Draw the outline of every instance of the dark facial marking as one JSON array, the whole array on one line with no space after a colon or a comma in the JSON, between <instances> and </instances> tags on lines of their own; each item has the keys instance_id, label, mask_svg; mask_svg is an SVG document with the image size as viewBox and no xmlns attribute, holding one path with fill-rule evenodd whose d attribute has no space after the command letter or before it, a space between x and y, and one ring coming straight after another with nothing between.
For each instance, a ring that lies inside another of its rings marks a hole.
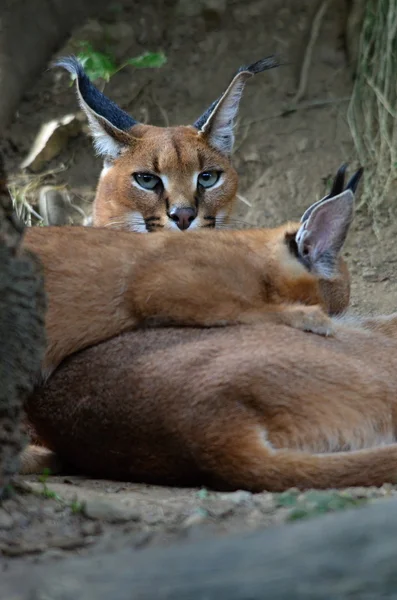
<instances>
[{"instance_id":1,"label":"dark facial marking","mask_svg":"<svg viewBox=\"0 0 397 600\"><path fill-rule=\"evenodd\" d=\"M159 173L159 160L157 155L155 153L152 157L152 164L153 170L155 173Z\"/></svg>"},{"instance_id":2,"label":"dark facial marking","mask_svg":"<svg viewBox=\"0 0 397 600\"><path fill-rule=\"evenodd\" d=\"M177 158L178 163L180 164L182 163L181 156L181 151L176 140L174 138L173 141L173 145Z\"/></svg>"},{"instance_id":3,"label":"dark facial marking","mask_svg":"<svg viewBox=\"0 0 397 600\"><path fill-rule=\"evenodd\" d=\"M205 163L205 157L203 153L202 153L200 149L198 149L197 152L197 157L199 165L199 168L200 172L203 171Z\"/></svg>"},{"instance_id":4,"label":"dark facial marking","mask_svg":"<svg viewBox=\"0 0 397 600\"><path fill-rule=\"evenodd\" d=\"M297 243L296 238L297 231L292 233L285 233L285 242L291 255L297 260L310 272L310 266L303 256L301 256L299 252Z\"/></svg>"}]
</instances>

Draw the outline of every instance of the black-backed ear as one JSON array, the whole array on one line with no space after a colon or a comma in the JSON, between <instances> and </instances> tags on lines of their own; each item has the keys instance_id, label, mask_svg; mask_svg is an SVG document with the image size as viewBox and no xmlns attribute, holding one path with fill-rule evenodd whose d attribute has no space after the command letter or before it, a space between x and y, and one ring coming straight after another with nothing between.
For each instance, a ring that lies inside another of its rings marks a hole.
<instances>
[{"instance_id":1,"label":"black-backed ear","mask_svg":"<svg viewBox=\"0 0 397 600\"><path fill-rule=\"evenodd\" d=\"M130 136L126 132L138 123L136 121L98 90L91 82L86 74L82 65L75 56L61 58L53 66L63 67L75 77L78 99L81 107L87 116L94 141L95 148L98 153L106 158L114 159L118 156L122 148L126 146L130 140Z\"/></svg>"},{"instance_id":2,"label":"black-backed ear","mask_svg":"<svg viewBox=\"0 0 397 600\"><path fill-rule=\"evenodd\" d=\"M340 194L344 191L345 177L347 167L347 163L343 163L339 168L334 179L332 186L327 198L331 198Z\"/></svg>"},{"instance_id":3,"label":"black-backed ear","mask_svg":"<svg viewBox=\"0 0 397 600\"><path fill-rule=\"evenodd\" d=\"M234 136L233 129L235 124L235 120L246 81L251 77L256 74L280 65L274 56L266 58L246 67L241 67L222 96L212 104L202 116L194 123L194 127L205 137L209 144L223 154L230 155L234 142Z\"/></svg>"},{"instance_id":4,"label":"black-backed ear","mask_svg":"<svg viewBox=\"0 0 397 600\"><path fill-rule=\"evenodd\" d=\"M347 184L346 189L350 189L353 193L355 193L364 171L363 167L360 167L357 171L350 179Z\"/></svg>"},{"instance_id":5,"label":"black-backed ear","mask_svg":"<svg viewBox=\"0 0 397 600\"><path fill-rule=\"evenodd\" d=\"M347 236L354 214L354 194L350 188L340 194L322 202L313 209L308 219L302 224L295 237L299 257L309 270L326 279L331 279L335 274L339 255Z\"/></svg>"},{"instance_id":6,"label":"black-backed ear","mask_svg":"<svg viewBox=\"0 0 397 600\"><path fill-rule=\"evenodd\" d=\"M328 199L337 195L341 193L344 189L345 173L346 173L347 165L343 163L339 168L333 181L330 193L325 196L316 202L307 209L304 213L301 218L301 223L303 223L307 220L314 209Z\"/></svg>"}]
</instances>

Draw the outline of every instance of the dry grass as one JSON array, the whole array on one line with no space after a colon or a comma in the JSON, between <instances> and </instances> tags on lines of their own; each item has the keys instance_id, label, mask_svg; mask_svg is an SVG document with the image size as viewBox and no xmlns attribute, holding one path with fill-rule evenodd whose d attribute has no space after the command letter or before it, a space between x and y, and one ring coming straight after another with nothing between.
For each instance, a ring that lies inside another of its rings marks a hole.
<instances>
[{"instance_id":1,"label":"dry grass","mask_svg":"<svg viewBox=\"0 0 397 600\"><path fill-rule=\"evenodd\" d=\"M53 181L58 173L65 170L65 166L62 165L56 169L49 170L39 174L32 174L21 172L9 178L8 186L13 202L15 210L20 219L28 226L43 224L43 218L36 209L37 202L40 189L46 182Z\"/></svg>"},{"instance_id":2,"label":"dry grass","mask_svg":"<svg viewBox=\"0 0 397 600\"><path fill-rule=\"evenodd\" d=\"M348 111L348 120L360 162L365 168L364 184L361 205L365 205L372 215L375 225L385 213L391 214L395 206L397 195L397 24L397 0L367 0L361 36L359 57L354 88Z\"/></svg>"}]
</instances>

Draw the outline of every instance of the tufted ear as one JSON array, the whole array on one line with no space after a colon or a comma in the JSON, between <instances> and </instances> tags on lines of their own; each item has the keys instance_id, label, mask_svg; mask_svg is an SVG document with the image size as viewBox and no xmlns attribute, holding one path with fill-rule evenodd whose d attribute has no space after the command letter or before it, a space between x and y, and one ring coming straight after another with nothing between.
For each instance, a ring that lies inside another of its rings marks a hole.
<instances>
[{"instance_id":1,"label":"tufted ear","mask_svg":"<svg viewBox=\"0 0 397 600\"><path fill-rule=\"evenodd\" d=\"M234 144L234 135L233 131L241 97L247 80L254 75L263 71L279 66L279 64L275 57L271 56L246 67L241 67L222 96L212 104L202 116L196 121L194 125L208 142L213 147L223 154L230 155Z\"/></svg>"},{"instance_id":2,"label":"tufted ear","mask_svg":"<svg viewBox=\"0 0 397 600\"><path fill-rule=\"evenodd\" d=\"M301 225L295 236L299 257L309 270L315 272L321 277L329 279L334 276L339 254L347 236L354 214L354 195L363 173L363 168L359 168L344 187L346 167L344 163L338 170L329 194L315 203L306 210L301 219Z\"/></svg>"},{"instance_id":3,"label":"tufted ear","mask_svg":"<svg viewBox=\"0 0 397 600\"><path fill-rule=\"evenodd\" d=\"M303 223L307 220L314 209L328 199L341 193L344 189L345 173L347 168L347 164L342 164L339 168L333 182L331 190L328 194L321 199L316 202L308 208L302 216L300 221Z\"/></svg>"},{"instance_id":4,"label":"tufted ear","mask_svg":"<svg viewBox=\"0 0 397 600\"><path fill-rule=\"evenodd\" d=\"M127 132L130 128L137 124L136 121L98 90L91 82L86 74L82 65L74 56L61 59L53 65L65 68L76 78L76 86L79 103L87 116L93 138L96 151L105 158L112 159L118 156L122 148L126 146L132 139Z\"/></svg>"},{"instance_id":5,"label":"tufted ear","mask_svg":"<svg viewBox=\"0 0 397 600\"><path fill-rule=\"evenodd\" d=\"M339 254L346 239L354 214L354 194L351 189L347 189L340 194L323 201L314 208L308 218L300 227L295 237L300 258L309 270L314 272L324 279L329 279L334 276Z\"/></svg>"}]
</instances>

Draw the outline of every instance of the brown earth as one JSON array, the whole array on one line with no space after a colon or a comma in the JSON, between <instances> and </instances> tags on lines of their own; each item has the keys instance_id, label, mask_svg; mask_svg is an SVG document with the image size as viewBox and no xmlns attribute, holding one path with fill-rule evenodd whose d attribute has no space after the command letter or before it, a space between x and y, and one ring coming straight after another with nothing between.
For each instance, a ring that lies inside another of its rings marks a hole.
<instances>
[{"instance_id":1,"label":"brown earth","mask_svg":"<svg viewBox=\"0 0 397 600\"><path fill-rule=\"evenodd\" d=\"M253 206L239 205L238 216L251 224L271 225L298 217L307 205L323 194L326 183L343 161L354 164L354 151L346 119L347 101L353 84L347 67L344 42L345 2L335 0L325 19L313 54L307 91L298 110L286 116L280 116L296 91L302 58L315 6L311 0L290 0L283 3L270 0L231 1L214 10L210 1L197 3L197 15L186 15L187 4L181 0L176 8L161 2L142 5L139 14L114 5L105 21L93 21L75 34L74 39L92 40L97 46L109 44L117 59L163 48L169 61L161 70L136 71L126 70L116 75L106 87L106 93L138 119L145 119L154 124L187 124L193 122L224 88L237 66L276 52L289 64L257 77L248 83L242 104L234 160L241 178L240 192ZM204 490L179 490L138 485L60 477L41 483L32 478L37 493L20 494L6 502L0 510L0 571L18 569L23 561L52 562L70 553L87 554L124 546L138 549L151 544L165 544L182 537L199 536L209 527L219 535L238 530L262 527L294 517L297 504L308 502L300 516L332 510L339 504L348 505L365 496L375 497L397 493L395 489L386 486L380 490L349 490L344 493L301 497L243 493L227 494L209 493ZM362 313L393 311L397 301L395 226L390 217L376 238L366 213L359 210L346 250L353 277L353 309ZM49 70L26 95L2 143L9 169L16 174L42 122L76 111L76 100L64 73ZM56 176L56 183L67 183L74 199L88 215L101 162L94 156L89 138L84 132L68 143L60 156L44 167L50 169L65 163L67 169ZM72 40L60 54L74 49Z\"/></svg>"}]
</instances>

